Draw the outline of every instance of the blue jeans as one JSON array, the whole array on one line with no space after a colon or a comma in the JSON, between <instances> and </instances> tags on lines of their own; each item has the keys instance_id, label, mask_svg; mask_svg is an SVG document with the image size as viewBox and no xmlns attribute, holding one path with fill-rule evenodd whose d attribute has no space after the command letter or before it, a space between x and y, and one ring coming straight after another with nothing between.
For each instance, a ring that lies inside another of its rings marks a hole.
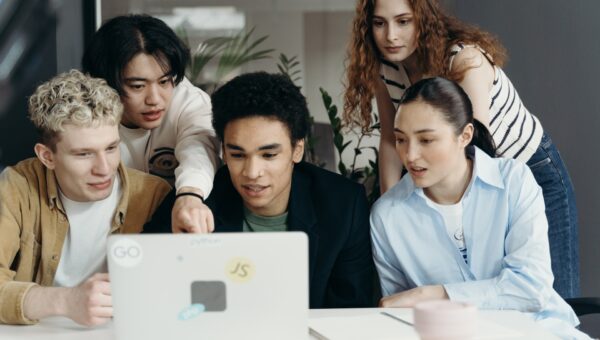
<instances>
[{"instance_id":1,"label":"blue jeans","mask_svg":"<svg viewBox=\"0 0 600 340\"><path fill-rule=\"evenodd\" d=\"M542 189L546 208L545 210L549 225L548 233L550 248L552 270L555 278L554 289L564 298L576 297L580 295L579 264L578 219L576 208L574 190L567 170L556 147L550 138L545 132L539 146L534 154L527 162L537 182Z\"/></svg>"}]
</instances>

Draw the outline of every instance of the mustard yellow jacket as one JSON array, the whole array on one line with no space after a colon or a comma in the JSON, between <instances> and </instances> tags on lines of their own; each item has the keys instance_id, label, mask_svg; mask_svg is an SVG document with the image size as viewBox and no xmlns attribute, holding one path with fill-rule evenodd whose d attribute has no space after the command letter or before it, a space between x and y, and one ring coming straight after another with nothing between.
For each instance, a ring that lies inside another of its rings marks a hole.
<instances>
[{"instance_id":1,"label":"mustard yellow jacket","mask_svg":"<svg viewBox=\"0 0 600 340\"><path fill-rule=\"evenodd\" d=\"M59 193L54 171L47 169L36 157L19 162L16 166L6 168L0 175L0 323L13 324L30 324L36 321L27 319L23 312L24 298L30 288L36 285L52 286L61 255L63 245L69 226L66 213L59 198ZM122 189L122 194L112 222L111 233L139 233L171 189L170 185L162 179L120 165L119 170Z\"/></svg>"}]
</instances>

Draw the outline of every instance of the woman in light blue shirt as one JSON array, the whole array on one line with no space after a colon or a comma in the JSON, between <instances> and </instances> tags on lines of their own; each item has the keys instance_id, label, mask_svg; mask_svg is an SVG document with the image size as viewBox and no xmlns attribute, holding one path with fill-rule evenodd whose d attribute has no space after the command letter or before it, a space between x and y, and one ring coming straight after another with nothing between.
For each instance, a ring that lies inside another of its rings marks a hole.
<instances>
[{"instance_id":1,"label":"woman in light blue shirt","mask_svg":"<svg viewBox=\"0 0 600 340\"><path fill-rule=\"evenodd\" d=\"M496 158L493 140L485 127L473 118L472 107L467 95L456 83L440 78L431 78L418 81L404 93L394 124L396 150L408 173L374 205L371 216L373 251L384 297L380 304L385 307L411 307L419 301L434 299L447 299L468 302L482 309L513 309L529 313L552 331L567 338L588 338L574 328L579 322L569 305L553 289L545 210L542 192L526 164L510 159Z\"/></svg>"}]
</instances>

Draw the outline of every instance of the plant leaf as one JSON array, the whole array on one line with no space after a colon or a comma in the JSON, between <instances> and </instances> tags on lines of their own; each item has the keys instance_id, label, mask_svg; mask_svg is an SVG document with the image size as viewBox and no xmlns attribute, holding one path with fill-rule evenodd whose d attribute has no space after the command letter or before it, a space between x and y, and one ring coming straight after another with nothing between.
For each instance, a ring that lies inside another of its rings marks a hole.
<instances>
[{"instance_id":1,"label":"plant leaf","mask_svg":"<svg viewBox=\"0 0 600 340\"><path fill-rule=\"evenodd\" d=\"M340 153L343 152L344 148L345 150L346 148L350 143L351 145L351 141L349 141L343 144L341 149L340 152Z\"/></svg>"}]
</instances>

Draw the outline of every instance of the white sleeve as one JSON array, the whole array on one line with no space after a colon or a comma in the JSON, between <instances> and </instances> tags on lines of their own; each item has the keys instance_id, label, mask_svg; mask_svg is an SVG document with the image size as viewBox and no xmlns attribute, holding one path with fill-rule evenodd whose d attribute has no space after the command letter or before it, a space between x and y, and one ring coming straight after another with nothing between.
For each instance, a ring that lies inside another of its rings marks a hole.
<instances>
[{"instance_id":1,"label":"white sleeve","mask_svg":"<svg viewBox=\"0 0 600 340\"><path fill-rule=\"evenodd\" d=\"M212 110L210 98L204 91L193 86L186 78L177 86L185 86L185 90L173 96L173 101L181 102L176 109L180 112L176 124L177 132L175 150L175 156L179 163L175 171L175 185L177 189L186 186L194 187L202 190L204 197L208 197L212 189L214 176L219 162L219 142L212 127Z\"/></svg>"}]
</instances>

